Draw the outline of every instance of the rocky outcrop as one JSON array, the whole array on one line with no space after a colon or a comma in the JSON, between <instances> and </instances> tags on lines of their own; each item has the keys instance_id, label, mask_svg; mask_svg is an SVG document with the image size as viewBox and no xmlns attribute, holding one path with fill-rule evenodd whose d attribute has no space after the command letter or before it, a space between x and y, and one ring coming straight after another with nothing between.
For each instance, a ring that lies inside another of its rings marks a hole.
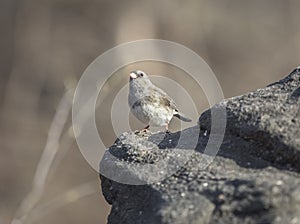
<instances>
[{"instance_id":1,"label":"rocky outcrop","mask_svg":"<svg viewBox=\"0 0 300 224\"><path fill-rule=\"evenodd\" d=\"M225 100L205 112L200 116L198 125L179 132L166 135L162 133L123 133L106 152L100 164L102 191L108 203L112 205L111 213L108 218L108 223L238 223L300 223L300 68L297 68L284 79L269 86L244 95ZM226 110L227 118L226 132L220 148L212 163L208 163L213 156L205 151L208 141L211 136L211 114L217 114Z\"/></svg>"}]
</instances>

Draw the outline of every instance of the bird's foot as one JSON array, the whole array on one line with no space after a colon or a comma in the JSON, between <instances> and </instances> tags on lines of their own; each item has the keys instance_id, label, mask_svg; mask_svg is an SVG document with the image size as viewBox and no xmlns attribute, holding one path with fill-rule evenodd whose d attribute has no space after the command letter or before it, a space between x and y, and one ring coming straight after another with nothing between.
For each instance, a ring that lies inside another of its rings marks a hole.
<instances>
[{"instance_id":1,"label":"bird's foot","mask_svg":"<svg viewBox=\"0 0 300 224\"><path fill-rule=\"evenodd\" d=\"M167 122L166 124L166 134L169 135L172 133L169 131L169 126Z\"/></svg>"},{"instance_id":2,"label":"bird's foot","mask_svg":"<svg viewBox=\"0 0 300 224\"><path fill-rule=\"evenodd\" d=\"M146 127L140 130L135 130L134 132L135 134L139 134L142 133L143 134L150 133L150 131L149 127L151 126L147 125Z\"/></svg>"}]
</instances>

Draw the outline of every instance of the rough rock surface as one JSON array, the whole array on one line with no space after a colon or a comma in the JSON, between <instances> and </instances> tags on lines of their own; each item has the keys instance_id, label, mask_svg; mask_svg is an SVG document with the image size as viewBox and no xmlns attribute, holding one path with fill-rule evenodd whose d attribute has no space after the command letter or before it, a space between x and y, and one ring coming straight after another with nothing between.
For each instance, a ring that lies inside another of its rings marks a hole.
<instances>
[{"instance_id":1,"label":"rough rock surface","mask_svg":"<svg viewBox=\"0 0 300 224\"><path fill-rule=\"evenodd\" d=\"M108 223L225 223L300 223L300 68L297 68L284 79L265 88L240 96L225 100L203 113L199 119L199 124L183 131L166 135L162 133L123 133L106 152L100 164L102 190L107 202L112 205L111 213L108 218ZM211 133L211 114L218 113L221 109L226 110L227 116L226 132L221 146L212 163L208 164L212 155L206 155L204 151ZM203 164L209 165L204 168Z\"/></svg>"}]
</instances>

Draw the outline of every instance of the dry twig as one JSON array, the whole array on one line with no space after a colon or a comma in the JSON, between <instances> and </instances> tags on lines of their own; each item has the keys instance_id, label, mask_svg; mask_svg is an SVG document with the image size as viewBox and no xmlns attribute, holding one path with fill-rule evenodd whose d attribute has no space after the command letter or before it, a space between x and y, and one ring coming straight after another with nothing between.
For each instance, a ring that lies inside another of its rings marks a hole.
<instances>
[{"instance_id":1,"label":"dry twig","mask_svg":"<svg viewBox=\"0 0 300 224\"><path fill-rule=\"evenodd\" d=\"M40 199L44 191L49 171L54 160L55 156L58 151L59 147L59 141L61 136L71 108L71 104L73 95L73 89L70 89L65 93L60 102L58 106L48 134L47 142L39 162L35 173L31 191L25 198L22 202L16 213L15 217L12 222L12 224L20 224L24 223L27 217L30 212L36 205Z\"/></svg>"}]
</instances>

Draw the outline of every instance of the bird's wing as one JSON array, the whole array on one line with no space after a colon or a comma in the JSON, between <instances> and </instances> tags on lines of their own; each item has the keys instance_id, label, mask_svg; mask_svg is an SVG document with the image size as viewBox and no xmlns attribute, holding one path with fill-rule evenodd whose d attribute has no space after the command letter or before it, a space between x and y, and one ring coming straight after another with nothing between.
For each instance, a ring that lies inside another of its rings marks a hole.
<instances>
[{"instance_id":1,"label":"bird's wing","mask_svg":"<svg viewBox=\"0 0 300 224\"><path fill-rule=\"evenodd\" d=\"M177 107L174 101L167 95L163 96L161 99L160 97L160 102L164 105L165 105L176 111L177 111Z\"/></svg>"},{"instance_id":2,"label":"bird's wing","mask_svg":"<svg viewBox=\"0 0 300 224\"><path fill-rule=\"evenodd\" d=\"M154 86L153 90L154 94L155 94L159 97L156 98L159 99L160 103L163 105L170 107L170 108L176 110L174 111L178 111L177 106L172 98L168 96L166 92L165 92L161 89L155 86Z\"/></svg>"}]
</instances>

